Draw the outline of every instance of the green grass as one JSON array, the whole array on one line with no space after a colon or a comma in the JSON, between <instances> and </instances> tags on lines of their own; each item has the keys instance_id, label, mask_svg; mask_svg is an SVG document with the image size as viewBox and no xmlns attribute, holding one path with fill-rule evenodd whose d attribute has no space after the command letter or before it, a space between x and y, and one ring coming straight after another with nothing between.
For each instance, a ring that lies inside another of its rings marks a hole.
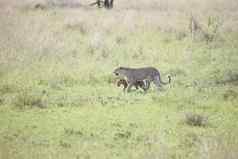
<instances>
[{"instance_id":1,"label":"green grass","mask_svg":"<svg viewBox=\"0 0 238 159\"><path fill-rule=\"evenodd\" d=\"M123 5L111 11L82 8L78 9L58 8L50 8L43 10L37 10L21 7L3 8L0 15L0 51L0 159L4 159L71 158L77 159L106 158L131 159L135 158L190 159L236 159L238 155L238 104L238 71L237 67L238 55L238 31L234 28L237 15L233 12L228 12L224 7L221 13L212 7L210 13L199 19L205 29L208 20L211 16L223 18L220 14L233 16L229 19L225 19L214 40L207 43L205 38L199 36L193 41L187 28L190 19L186 15L177 8L177 14L169 9L166 15L163 10L149 10L145 8L123 9ZM122 88L117 88L112 71L119 66L138 67L153 66L159 69L164 80L169 73L172 77L172 83L158 92L154 86L145 94L142 90L136 90L129 93L123 93ZM204 119L205 123L199 123L201 119L197 119L196 115Z\"/></svg>"}]
</instances>

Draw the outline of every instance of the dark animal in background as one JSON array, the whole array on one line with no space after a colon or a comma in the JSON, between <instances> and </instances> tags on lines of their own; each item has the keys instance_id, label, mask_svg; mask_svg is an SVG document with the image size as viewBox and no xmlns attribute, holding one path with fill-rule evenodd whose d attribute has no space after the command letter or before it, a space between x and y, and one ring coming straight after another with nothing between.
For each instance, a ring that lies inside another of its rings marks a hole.
<instances>
[{"instance_id":1,"label":"dark animal in background","mask_svg":"<svg viewBox=\"0 0 238 159\"><path fill-rule=\"evenodd\" d=\"M98 8L105 7L106 9L110 9L113 8L113 4L114 0L103 0L105 1L101 0L97 0L97 1L90 4L89 3L90 6L97 5Z\"/></svg>"}]
</instances>

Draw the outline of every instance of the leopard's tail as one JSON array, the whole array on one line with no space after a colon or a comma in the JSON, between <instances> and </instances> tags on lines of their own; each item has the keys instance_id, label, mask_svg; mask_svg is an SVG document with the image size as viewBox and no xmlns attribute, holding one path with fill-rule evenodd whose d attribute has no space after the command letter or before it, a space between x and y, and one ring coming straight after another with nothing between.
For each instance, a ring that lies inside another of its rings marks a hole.
<instances>
[{"instance_id":1,"label":"leopard's tail","mask_svg":"<svg viewBox=\"0 0 238 159\"><path fill-rule=\"evenodd\" d=\"M170 83L171 83L171 76L168 76L168 81L166 82L162 81L160 74L159 72L154 78L154 81L157 86L160 86L161 84L166 85Z\"/></svg>"}]
</instances>

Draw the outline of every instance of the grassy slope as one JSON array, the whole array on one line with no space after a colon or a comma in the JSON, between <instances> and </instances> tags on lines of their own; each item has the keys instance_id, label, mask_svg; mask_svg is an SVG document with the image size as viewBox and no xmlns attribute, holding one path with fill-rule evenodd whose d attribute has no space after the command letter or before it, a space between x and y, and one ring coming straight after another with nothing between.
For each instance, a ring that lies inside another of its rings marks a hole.
<instances>
[{"instance_id":1,"label":"grassy slope","mask_svg":"<svg viewBox=\"0 0 238 159\"><path fill-rule=\"evenodd\" d=\"M6 159L13 158L128 158L237 158L238 141L236 136L238 132L237 81L231 81L237 77L237 66L238 34L236 30L230 32L228 27L221 28L220 34L214 42L207 44L202 39L192 42L189 36L183 35L187 33L188 16L178 13L174 16L162 11L125 10L119 9L114 11L63 9L36 10L16 9L1 13L0 48L1 71L0 98L0 158ZM124 95L121 90L115 86L111 72L119 65L135 67L151 65L157 67L161 71L164 81L167 74L172 74L172 84L159 93L153 88L146 95L139 91ZM197 113L208 117L208 124L204 127L189 126L184 121L187 112ZM224 26L229 26L226 20ZM178 22L176 15L180 17Z\"/></svg>"}]
</instances>

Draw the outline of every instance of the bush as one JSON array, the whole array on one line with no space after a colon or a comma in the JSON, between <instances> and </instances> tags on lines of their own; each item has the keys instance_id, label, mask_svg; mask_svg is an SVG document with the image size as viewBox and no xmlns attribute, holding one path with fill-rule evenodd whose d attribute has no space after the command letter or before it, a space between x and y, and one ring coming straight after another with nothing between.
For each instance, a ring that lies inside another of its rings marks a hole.
<instances>
[{"instance_id":1,"label":"bush","mask_svg":"<svg viewBox=\"0 0 238 159\"><path fill-rule=\"evenodd\" d=\"M191 113L187 113L185 116L185 123L191 126L205 126L209 123L207 123L208 121L208 117L198 114Z\"/></svg>"},{"instance_id":2,"label":"bush","mask_svg":"<svg viewBox=\"0 0 238 159\"><path fill-rule=\"evenodd\" d=\"M230 101L236 99L238 99L238 92L235 91L231 89L229 90L227 90L223 95L223 99L227 101L229 100Z\"/></svg>"},{"instance_id":3,"label":"bush","mask_svg":"<svg viewBox=\"0 0 238 159\"><path fill-rule=\"evenodd\" d=\"M18 96L17 94L16 99L14 105L21 109L28 108L26 107L34 108L32 107L44 108L46 107L46 103L43 98L43 94L35 93L32 92L27 90L25 90L23 91L18 93Z\"/></svg>"},{"instance_id":4,"label":"bush","mask_svg":"<svg viewBox=\"0 0 238 159\"><path fill-rule=\"evenodd\" d=\"M35 9L39 9L43 10L46 9L46 5L44 4L38 3L37 2L34 6Z\"/></svg>"}]
</instances>

